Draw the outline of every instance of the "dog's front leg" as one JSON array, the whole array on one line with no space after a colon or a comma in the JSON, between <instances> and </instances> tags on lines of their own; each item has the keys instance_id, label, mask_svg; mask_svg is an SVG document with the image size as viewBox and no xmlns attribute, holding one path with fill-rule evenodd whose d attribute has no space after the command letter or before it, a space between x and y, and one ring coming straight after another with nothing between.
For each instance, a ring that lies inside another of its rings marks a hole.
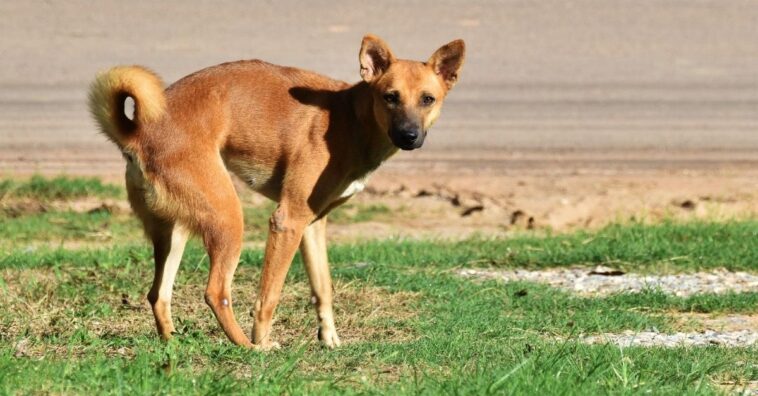
<instances>
[{"instance_id":1,"label":"dog's front leg","mask_svg":"<svg viewBox=\"0 0 758 396\"><path fill-rule=\"evenodd\" d=\"M326 242L326 216L310 225L304 231L300 248L312 290L312 301L315 307L319 324L318 337L325 347L333 348L341 344L335 328L332 305L333 295L332 282L329 269Z\"/></svg>"},{"instance_id":2,"label":"dog's front leg","mask_svg":"<svg viewBox=\"0 0 758 396\"><path fill-rule=\"evenodd\" d=\"M279 345L270 341L271 323L275 309L279 301L284 282L289 268L302 236L304 228L313 218L312 213L307 209L307 205L294 205L282 200L270 219L270 229L266 246L259 293L255 304L254 311L253 343L263 349L271 349Z\"/></svg>"}]
</instances>

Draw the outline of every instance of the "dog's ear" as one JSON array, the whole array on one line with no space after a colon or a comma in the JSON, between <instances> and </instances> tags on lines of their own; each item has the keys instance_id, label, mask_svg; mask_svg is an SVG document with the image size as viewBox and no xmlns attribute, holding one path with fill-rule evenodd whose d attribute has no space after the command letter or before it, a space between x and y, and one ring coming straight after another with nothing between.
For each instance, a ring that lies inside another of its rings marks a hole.
<instances>
[{"instance_id":1,"label":"dog's ear","mask_svg":"<svg viewBox=\"0 0 758 396\"><path fill-rule=\"evenodd\" d=\"M465 55L465 45L463 40L458 39L447 44L438 49L430 58L427 62L438 75L442 78L446 85L448 90L454 86L457 80L459 71L464 63Z\"/></svg>"},{"instance_id":2,"label":"dog's ear","mask_svg":"<svg viewBox=\"0 0 758 396\"><path fill-rule=\"evenodd\" d=\"M370 34L363 37L361 48L359 54L360 70L360 74L363 80L367 82L371 82L377 78L389 68L390 64L394 62L395 58L387 44L383 40L376 36Z\"/></svg>"}]
</instances>

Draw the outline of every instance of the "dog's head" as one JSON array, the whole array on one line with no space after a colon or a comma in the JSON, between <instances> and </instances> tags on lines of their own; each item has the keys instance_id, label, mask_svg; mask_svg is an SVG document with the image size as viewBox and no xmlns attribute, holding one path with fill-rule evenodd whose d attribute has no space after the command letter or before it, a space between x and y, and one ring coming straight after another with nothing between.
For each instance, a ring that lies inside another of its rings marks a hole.
<instances>
[{"instance_id":1,"label":"dog's head","mask_svg":"<svg viewBox=\"0 0 758 396\"><path fill-rule=\"evenodd\" d=\"M359 55L361 77L371 88L373 95L373 112L379 126L395 146L404 150L413 150L421 147L428 131L439 115L443 101L447 93L455 84L465 56L465 46L463 40L455 40L441 47L425 62L421 62L396 59L387 45L382 39L372 35L366 35L363 39Z\"/></svg>"}]
</instances>

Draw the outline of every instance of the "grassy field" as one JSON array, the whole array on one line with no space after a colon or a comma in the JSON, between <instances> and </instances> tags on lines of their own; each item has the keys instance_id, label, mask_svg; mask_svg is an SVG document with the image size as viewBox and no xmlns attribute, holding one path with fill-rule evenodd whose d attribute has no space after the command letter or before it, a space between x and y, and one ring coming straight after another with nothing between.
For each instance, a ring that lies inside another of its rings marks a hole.
<instances>
[{"instance_id":1,"label":"grassy field","mask_svg":"<svg viewBox=\"0 0 758 396\"><path fill-rule=\"evenodd\" d=\"M709 394L741 389L749 381L758 381L758 347L621 348L613 345L586 345L577 341L582 335L654 328L669 332L683 329L678 314L694 312L758 314L758 293L675 297L653 291L596 298L578 296L542 285L522 282L471 281L455 275L459 268L534 268L605 264L636 272L673 273L721 268L758 272L758 221L746 220L723 223L614 224L600 230L557 235L520 234L508 239L475 238L462 241L385 240L333 246L329 252L335 280L337 326L345 345L335 350L323 350L316 341L316 320L309 303L307 279L298 257L290 273L275 324L275 337L284 348L264 354L233 347L224 337L202 298L209 261L196 241L189 246L175 287L174 314L178 335L167 344L155 336L152 314L144 299L152 276L151 253L128 214L107 207L79 213L56 201L80 199L124 199L122 190L89 179L38 180L30 182L2 182L0 192L5 210L0 217L0 349L0 393L202 394L226 392L260 394L342 393L437 394ZM244 251L235 281L235 304L238 318L245 329L251 329L250 311L255 298L262 254L257 248ZM349 208L335 215L339 221L362 221L388 215L382 205ZM246 207L246 222L265 215L268 207ZM98 242L62 247L62 240ZM111 243L115 236L129 240L127 245ZM41 203L44 210L36 210L29 200Z\"/></svg>"}]
</instances>

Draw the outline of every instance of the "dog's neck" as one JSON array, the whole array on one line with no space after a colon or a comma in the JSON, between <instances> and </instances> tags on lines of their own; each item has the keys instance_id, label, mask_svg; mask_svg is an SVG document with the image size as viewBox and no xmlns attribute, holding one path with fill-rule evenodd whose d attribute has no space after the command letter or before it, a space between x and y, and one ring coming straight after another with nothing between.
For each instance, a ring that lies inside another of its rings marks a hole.
<instances>
[{"instance_id":1,"label":"dog's neck","mask_svg":"<svg viewBox=\"0 0 758 396\"><path fill-rule=\"evenodd\" d=\"M365 172L369 173L377 168L383 162L396 153L398 149L388 138L387 133L377 122L373 112L374 100L369 84L365 82L358 82L346 90L347 98L353 110L353 114L359 126L358 130L354 131L356 142L357 152L361 157L361 161L366 167Z\"/></svg>"}]
</instances>

